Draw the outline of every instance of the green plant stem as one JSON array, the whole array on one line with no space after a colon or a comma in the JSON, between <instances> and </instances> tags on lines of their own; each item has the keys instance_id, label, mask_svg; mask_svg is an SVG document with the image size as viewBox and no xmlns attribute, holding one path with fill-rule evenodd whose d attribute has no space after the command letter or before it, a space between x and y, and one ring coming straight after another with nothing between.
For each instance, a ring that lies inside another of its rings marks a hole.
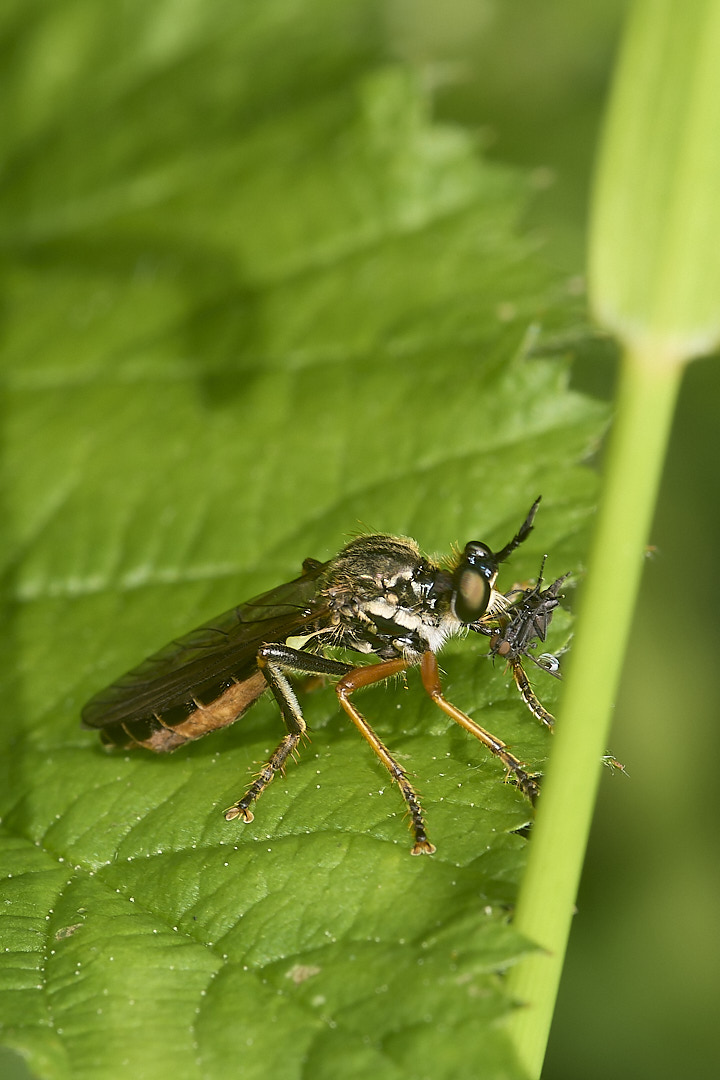
<instances>
[{"instance_id":1,"label":"green plant stem","mask_svg":"<svg viewBox=\"0 0 720 1080\"><path fill-rule=\"evenodd\" d=\"M564 958L610 723L643 564L644 554L682 370L680 365L658 363L658 358L626 353L621 367L617 414L606 461L601 507L593 543L587 579L581 595L580 613L551 762L544 783L524 878L514 920L516 928L538 944L542 951L528 957L508 975L508 990L523 1006L511 1017L510 1028L521 1061L532 1078L540 1075Z\"/></svg>"}]
</instances>

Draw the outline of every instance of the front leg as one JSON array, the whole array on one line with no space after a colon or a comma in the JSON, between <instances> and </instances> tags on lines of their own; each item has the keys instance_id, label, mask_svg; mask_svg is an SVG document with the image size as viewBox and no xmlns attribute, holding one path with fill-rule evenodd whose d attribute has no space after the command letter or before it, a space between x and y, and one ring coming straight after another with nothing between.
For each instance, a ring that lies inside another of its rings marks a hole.
<instances>
[{"instance_id":1,"label":"front leg","mask_svg":"<svg viewBox=\"0 0 720 1080\"><path fill-rule=\"evenodd\" d=\"M295 751L307 729L300 705L286 672L292 671L315 675L343 676L353 668L349 665L313 654L294 649L279 643L268 643L259 649L257 657L258 666L278 703L287 731L242 798L224 811L225 820L231 821L240 817L247 823L251 822L254 816L250 807L257 800L279 771L283 771L288 757Z\"/></svg>"},{"instance_id":2,"label":"front leg","mask_svg":"<svg viewBox=\"0 0 720 1080\"><path fill-rule=\"evenodd\" d=\"M473 735L501 760L512 777L513 781L534 805L539 793L539 776L529 772L521 761L511 753L507 744L479 725L445 698L442 691L436 654L428 651L423 656L421 663L421 675L424 688L433 701L450 717Z\"/></svg>"}]
</instances>

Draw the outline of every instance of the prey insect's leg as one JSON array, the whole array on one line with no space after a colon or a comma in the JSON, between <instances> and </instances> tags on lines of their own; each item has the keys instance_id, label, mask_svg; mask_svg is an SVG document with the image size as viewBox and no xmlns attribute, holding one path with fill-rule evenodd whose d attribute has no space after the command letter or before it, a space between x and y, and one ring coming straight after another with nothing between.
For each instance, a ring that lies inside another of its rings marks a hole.
<instances>
[{"instance_id":1,"label":"prey insect's leg","mask_svg":"<svg viewBox=\"0 0 720 1080\"><path fill-rule=\"evenodd\" d=\"M513 676L523 701L534 717L546 727L552 735L554 731L555 718L540 702L531 686L524 668L519 658L516 657L508 661L512 670ZM614 770L618 770L626 774L625 766L610 753L606 753L602 759L603 764Z\"/></svg>"},{"instance_id":2,"label":"prey insect's leg","mask_svg":"<svg viewBox=\"0 0 720 1080\"><path fill-rule=\"evenodd\" d=\"M287 759L296 749L307 729L299 703L285 671L288 670L316 675L342 675L352 669L350 665L291 648L282 644L271 643L261 646L257 655L258 665L279 705L287 732L242 798L223 812L226 820L231 821L240 817L247 823L253 821L253 814L250 808L270 783L278 771L283 771Z\"/></svg>"},{"instance_id":3,"label":"prey insect's leg","mask_svg":"<svg viewBox=\"0 0 720 1080\"><path fill-rule=\"evenodd\" d=\"M421 665L421 672L423 684L426 691L436 704L449 716L472 734L500 759L513 776L517 785L533 803L539 794L539 785L536 777L526 771L525 767L510 751L506 744L478 725L474 721L446 699L443 694L436 657L434 653L428 651L423 654Z\"/></svg>"},{"instance_id":4,"label":"prey insect's leg","mask_svg":"<svg viewBox=\"0 0 720 1080\"><path fill-rule=\"evenodd\" d=\"M428 838L418 795L410 783L404 770L393 757L355 706L350 700L350 695L359 689L401 673L410 666L407 661L399 658L364 667L351 669L336 685L336 692L341 705L397 783L409 810L415 842L411 853L416 856L423 853L432 854L436 849Z\"/></svg>"},{"instance_id":5,"label":"prey insect's leg","mask_svg":"<svg viewBox=\"0 0 720 1080\"><path fill-rule=\"evenodd\" d=\"M515 658L509 661L515 681L523 701L534 717L552 732L554 728L555 718L540 702L531 686L523 666L519 659Z\"/></svg>"}]
</instances>

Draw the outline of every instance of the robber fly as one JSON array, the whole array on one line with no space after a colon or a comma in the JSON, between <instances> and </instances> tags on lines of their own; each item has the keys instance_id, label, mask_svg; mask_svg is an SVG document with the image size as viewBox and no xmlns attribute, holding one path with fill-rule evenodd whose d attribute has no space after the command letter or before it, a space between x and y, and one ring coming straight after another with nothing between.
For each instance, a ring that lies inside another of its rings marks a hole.
<instances>
[{"instance_id":1,"label":"robber fly","mask_svg":"<svg viewBox=\"0 0 720 1080\"><path fill-rule=\"evenodd\" d=\"M354 538L329 562L306 559L299 577L237 607L175 641L91 699L81 714L84 727L99 728L105 745L126 748L141 746L157 752L169 751L237 720L269 688L279 706L287 732L242 797L224 812L226 820L253 821L253 805L298 747L307 727L289 676L294 673L338 678L335 689L340 704L397 783L408 808L416 855L436 851L429 839L419 799L405 772L352 701L353 692L420 666L423 687L438 706L500 758L514 784L533 802L538 794L538 780L505 744L444 698L435 655L449 638L467 629L486 634L496 628L508 642L521 622L526 622L536 601L529 597L507 618L513 603L495 588L500 566L531 532L539 498L514 537L496 552L480 541L471 541L443 567L422 555L413 540L387 535L367 535ZM358 667L324 655L327 648L340 648L378 658L376 663ZM527 623L525 645L537 630L536 623ZM551 602L537 599L547 621Z\"/></svg>"}]
</instances>

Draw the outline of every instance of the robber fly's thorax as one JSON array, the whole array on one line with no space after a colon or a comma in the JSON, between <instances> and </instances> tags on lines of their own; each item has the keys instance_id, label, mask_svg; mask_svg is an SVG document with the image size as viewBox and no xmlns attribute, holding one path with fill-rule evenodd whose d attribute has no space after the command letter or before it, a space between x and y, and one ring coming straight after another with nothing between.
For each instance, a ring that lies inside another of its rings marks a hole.
<instances>
[{"instance_id":1,"label":"robber fly's thorax","mask_svg":"<svg viewBox=\"0 0 720 1080\"><path fill-rule=\"evenodd\" d=\"M455 592L453 573L423 556L413 540L386 535L360 536L349 543L328 566L320 590L331 612L331 620L335 630L333 644L365 653L374 653L384 660L399 657L415 660L427 651L438 652L448 638L464 629L466 625L455 613L453 600Z\"/></svg>"}]
</instances>

